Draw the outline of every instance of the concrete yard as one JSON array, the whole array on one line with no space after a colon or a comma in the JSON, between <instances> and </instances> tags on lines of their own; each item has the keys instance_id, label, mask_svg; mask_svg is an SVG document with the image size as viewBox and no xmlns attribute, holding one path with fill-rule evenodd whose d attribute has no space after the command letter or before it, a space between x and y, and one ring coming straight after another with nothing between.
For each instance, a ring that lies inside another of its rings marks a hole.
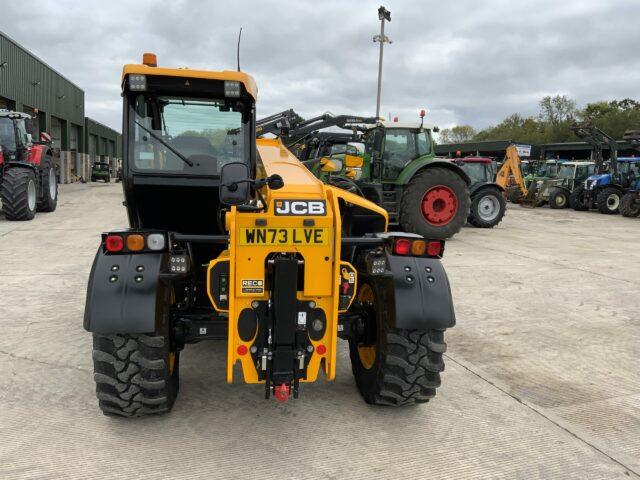
<instances>
[{"instance_id":1,"label":"concrete yard","mask_svg":"<svg viewBox=\"0 0 640 480\"><path fill-rule=\"evenodd\" d=\"M591 479L640 478L640 220L565 210L510 208L502 224L492 230L467 228L446 246L445 260L454 293L458 325L447 333L446 369L438 396L427 405L404 409L371 408L362 401L352 378L346 344L341 344L337 381L303 386L301 399L283 405L262 399L262 387L225 383L225 344L204 343L186 348L181 361L181 391L173 411L165 416L128 420L105 417L98 409L92 376L91 335L81 328L86 282L101 231L126 225L120 184L62 185L58 210L25 223L0 220L0 325L0 479L220 478L225 479L341 479L506 478Z\"/></svg>"}]
</instances>

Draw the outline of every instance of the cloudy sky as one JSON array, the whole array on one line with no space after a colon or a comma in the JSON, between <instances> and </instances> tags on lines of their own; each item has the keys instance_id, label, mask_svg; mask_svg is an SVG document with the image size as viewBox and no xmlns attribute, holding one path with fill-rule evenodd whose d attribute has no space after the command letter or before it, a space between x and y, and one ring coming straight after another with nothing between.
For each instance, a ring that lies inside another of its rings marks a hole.
<instances>
[{"instance_id":1,"label":"cloudy sky","mask_svg":"<svg viewBox=\"0 0 640 480\"><path fill-rule=\"evenodd\" d=\"M120 130L119 80L123 63L138 62L143 51L156 52L161 65L211 69L234 69L237 32L243 26L241 61L243 70L255 76L259 87L259 117L292 107L305 117L322 112L375 114L378 49L371 37L380 30L376 12L381 0L288 1L264 0L207 1L203 0L137 1L2 0L0 29L86 90L86 115ZM546 94L567 94L581 105L589 101L639 96L640 62L636 47L640 44L640 0L457 0L448 2L427 0L384 0L384 4L392 13L392 21L385 30L394 43L386 47L383 77L382 114L398 115L402 121L414 119L421 108L427 108L431 121L444 128L458 123L483 127L495 123L511 113L537 114L537 101Z\"/></svg>"}]
</instances>

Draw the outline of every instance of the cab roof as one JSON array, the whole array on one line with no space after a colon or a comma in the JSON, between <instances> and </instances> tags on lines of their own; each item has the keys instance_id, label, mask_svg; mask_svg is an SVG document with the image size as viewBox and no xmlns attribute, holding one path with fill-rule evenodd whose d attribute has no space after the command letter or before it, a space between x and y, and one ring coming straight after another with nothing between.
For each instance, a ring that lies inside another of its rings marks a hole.
<instances>
[{"instance_id":1,"label":"cab roof","mask_svg":"<svg viewBox=\"0 0 640 480\"><path fill-rule=\"evenodd\" d=\"M0 117L18 118L29 119L31 118L31 116L27 114L22 112L18 112L2 109L0 109Z\"/></svg>"},{"instance_id":2,"label":"cab roof","mask_svg":"<svg viewBox=\"0 0 640 480\"><path fill-rule=\"evenodd\" d=\"M371 126L371 128L379 127L381 126L385 128L392 129L396 128L401 129L418 129L422 126L420 122L395 122L379 120L375 126ZM426 122L423 123L422 127L429 130L433 129L433 125Z\"/></svg>"},{"instance_id":3,"label":"cab roof","mask_svg":"<svg viewBox=\"0 0 640 480\"><path fill-rule=\"evenodd\" d=\"M243 72L225 70L225 71L194 70L187 68L177 68L155 67L142 64L127 64L123 67L122 80L122 86L126 76L132 74L151 76L167 76L187 78L195 78L211 80L224 80L237 81L242 83L249 94L253 97L254 101L257 101L258 90L257 85L253 77Z\"/></svg>"},{"instance_id":4,"label":"cab roof","mask_svg":"<svg viewBox=\"0 0 640 480\"><path fill-rule=\"evenodd\" d=\"M577 161L573 160L571 161L567 161L563 162L563 165L572 166L590 165L594 165L595 163L596 162L586 160L582 161Z\"/></svg>"}]
</instances>

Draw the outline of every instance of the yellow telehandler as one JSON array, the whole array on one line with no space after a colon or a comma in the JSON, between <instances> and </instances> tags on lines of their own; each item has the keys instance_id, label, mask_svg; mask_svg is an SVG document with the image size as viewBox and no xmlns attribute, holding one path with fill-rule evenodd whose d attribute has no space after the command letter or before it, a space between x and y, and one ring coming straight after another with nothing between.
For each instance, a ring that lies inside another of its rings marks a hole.
<instances>
[{"instance_id":1,"label":"yellow telehandler","mask_svg":"<svg viewBox=\"0 0 640 480\"><path fill-rule=\"evenodd\" d=\"M382 405L404 405L425 402L434 396L443 369L444 331L456 324L448 280L440 261L445 242L399 232L387 233L388 216L383 209L357 195L322 183L277 139L256 139L255 122L256 84L251 76L239 71L208 71L158 67L154 54L144 54L142 64L125 65L122 78L123 114L123 185L129 228L104 232L90 274L83 327L93 334L94 375L100 409L108 415L135 416L169 411L177 396L180 353L187 344L212 340L227 341L226 380L263 385L265 397L283 401L299 395L303 383L317 381L320 371L330 380L335 379L339 337L348 341L355 382L367 403Z\"/></svg>"}]
</instances>

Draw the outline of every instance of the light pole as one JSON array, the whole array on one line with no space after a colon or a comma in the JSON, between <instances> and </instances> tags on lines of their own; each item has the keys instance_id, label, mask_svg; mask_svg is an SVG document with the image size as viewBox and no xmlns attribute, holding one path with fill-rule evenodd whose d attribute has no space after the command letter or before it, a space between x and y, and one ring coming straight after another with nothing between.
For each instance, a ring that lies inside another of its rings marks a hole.
<instances>
[{"instance_id":1,"label":"light pole","mask_svg":"<svg viewBox=\"0 0 640 480\"><path fill-rule=\"evenodd\" d=\"M391 22L391 13L384 6L380 6L378 10L378 16L381 22L381 27L380 34L373 37L373 41L380 43L378 75L377 92L376 117L379 117L380 111L381 85L383 54L384 43L387 43L391 44L392 42L384 33L385 20Z\"/></svg>"}]
</instances>

